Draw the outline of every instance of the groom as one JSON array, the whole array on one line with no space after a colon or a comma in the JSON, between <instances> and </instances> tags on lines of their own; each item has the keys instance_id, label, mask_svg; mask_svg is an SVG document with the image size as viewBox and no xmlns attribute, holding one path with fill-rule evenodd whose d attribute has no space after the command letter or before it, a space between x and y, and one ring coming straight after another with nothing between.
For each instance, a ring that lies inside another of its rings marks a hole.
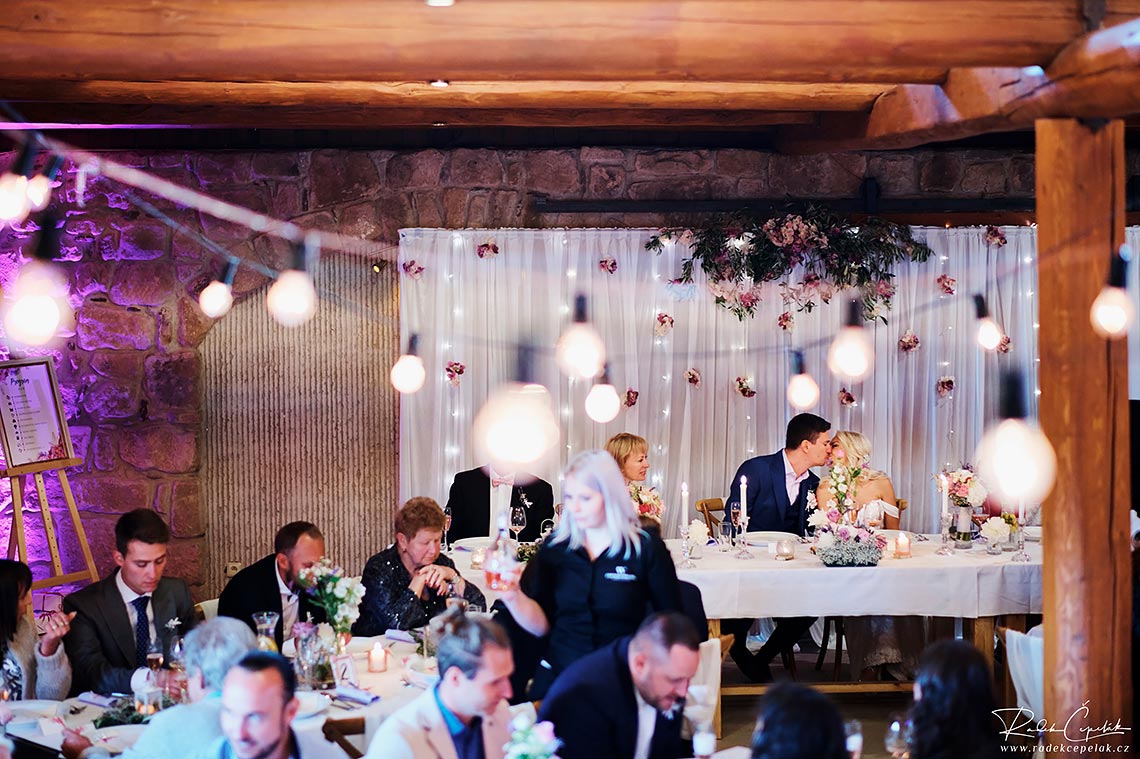
<instances>
[{"instance_id":1,"label":"groom","mask_svg":"<svg viewBox=\"0 0 1140 759\"><path fill-rule=\"evenodd\" d=\"M730 514L733 506L740 503L740 477L747 477L747 503L742 505L748 516L748 530L788 532L803 536L805 531L807 495L818 487L820 478L810 471L810 467L824 465L830 452L829 422L815 414L801 413L792 418L787 426L785 448L772 454L749 459L740 465L731 484L725 513ZM771 680L770 662L778 654L791 648L815 620L810 617L777 619L777 626L763 647L754 655L747 650L746 643L752 620L743 619L723 620L722 631L736 635L730 652L743 673L754 681Z\"/></svg>"}]
</instances>

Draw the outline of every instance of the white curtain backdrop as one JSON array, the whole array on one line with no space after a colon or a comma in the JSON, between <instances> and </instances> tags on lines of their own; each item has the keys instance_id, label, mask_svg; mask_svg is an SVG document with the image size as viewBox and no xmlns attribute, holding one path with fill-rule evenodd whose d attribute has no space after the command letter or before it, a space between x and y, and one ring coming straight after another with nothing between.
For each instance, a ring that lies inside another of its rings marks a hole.
<instances>
[{"instance_id":1,"label":"white curtain backdrop","mask_svg":"<svg viewBox=\"0 0 1140 759\"><path fill-rule=\"evenodd\" d=\"M428 495L444 503L454 473L479 465L469 439L470 423L491 390L512 377L519 337L551 349L569 319L574 294L589 296L590 317L606 341L614 386L638 390L638 402L605 426L592 422L582 409L588 383L569 381L558 373L551 353L539 357L536 378L548 387L563 426L558 461L535 473L553 483L559 501L559 470L576 452L601 446L612 435L624 430L646 437L651 445L649 478L666 499L665 534L674 535L681 518L680 485L687 480L692 500L726 495L729 480L742 460L781 449L786 422L794 413L785 398L792 348L801 348L822 392L817 412L838 428L864 432L875 447L870 464L889 473L899 497L911 501L902 523L908 529L936 532L938 502L932 472L970 461L986 420L996 411L998 375L1003 367L1020 367L1033 390L1037 379L1035 229L1007 226L1005 247L986 246L983 228L917 228L935 253L929 262L900 265L893 309L873 328L876 353L874 374L852 390L858 404L842 408L837 397L842 383L825 369L827 346L843 319L842 295L811 313L796 313L792 331L781 331L776 320L785 309L775 283L769 286L754 318L743 320L714 305L700 273L690 299L679 299L667 283L678 274L687 250L674 243L658 256L643 249L652 229L467 230L411 229L400 232L400 266L412 261L425 268L418 280L402 273L400 312L402 337L418 332L429 380L418 394L401 398L400 496ZM972 293L984 293L992 312L1012 340L1009 354L984 354L975 344ZM907 328L919 335L921 348L903 354L896 343ZM457 388L449 384L443 368L451 360L467 366ZM659 311L675 318L674 331L660 338L653 332ZM939 398L934 387L940 376L954 376L957 385L949 398ZM942 273L957 279L957 295L943 295L935 280ZM747 376L757 395L745 399L736 390L735 377ZM478 258L476 248L491 240L499 247L498 257ZM700 388L687 384L684 373L694 367L703 375ZM603 272L597 262L608 255L618 263L616 273Z\"/></svg>"}]
</instances>

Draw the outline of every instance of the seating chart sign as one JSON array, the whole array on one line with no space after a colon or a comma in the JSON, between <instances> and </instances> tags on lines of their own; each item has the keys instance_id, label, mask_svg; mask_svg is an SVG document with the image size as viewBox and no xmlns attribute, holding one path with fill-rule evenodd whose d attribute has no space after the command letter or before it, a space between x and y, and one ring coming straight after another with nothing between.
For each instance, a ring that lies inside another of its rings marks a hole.
<instances>
[{"instance_id":1,"label":"seating chart sign","mask_svg":"<svg viewBox=\"0 0 1140 759\"><path fill-rule=\"evenodd\" d=\"M73 458L73 451L51 358L37 358L0 363L0 439L7 468Z\"/></svg>"}]
</instances>

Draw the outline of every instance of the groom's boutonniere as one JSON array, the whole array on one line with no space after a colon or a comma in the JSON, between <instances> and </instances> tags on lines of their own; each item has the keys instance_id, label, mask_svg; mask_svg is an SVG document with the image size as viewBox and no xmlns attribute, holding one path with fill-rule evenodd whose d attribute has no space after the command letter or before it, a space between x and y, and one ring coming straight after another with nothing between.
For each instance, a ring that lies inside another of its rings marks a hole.
<instances>
[{"instance_id":1,"label":"groom's boutonniere","mask_svg":"<svg viewBox=\"0 0 1140 759\"><path fill-rule=\"evenodd\" d=\"M172 632L176 632L182 623L178 617L174 617L165 623L165 627L168 631Z\"/></svg>"},{"instance_id":2,"label":"groom's boutonniere","mask_svg":"<svg viewBox=\"0 0 1140 759\"><path fill-rule=\"evenodd\" d=\"M517 488L518 492L519 498L525 508L530 509L533 505L524 492L521 488Z\"/></svg>"}]
</instances>

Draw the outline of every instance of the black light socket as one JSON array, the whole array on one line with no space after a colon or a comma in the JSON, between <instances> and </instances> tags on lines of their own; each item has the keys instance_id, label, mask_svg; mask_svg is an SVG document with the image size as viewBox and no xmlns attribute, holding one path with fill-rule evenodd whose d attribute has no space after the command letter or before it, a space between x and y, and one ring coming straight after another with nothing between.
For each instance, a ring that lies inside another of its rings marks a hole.
<instances>
[{"instance_id":1,"label":"black light socket","mask_svg":"<svg viewBox=\"0 0 1140 759\"><path fill-rule=\"evenodd\" d=\"M40 232L34 254L34 258L41 261L53 261L58 257L60 250L60 243L63 231L60 217L54 209L49 209L40 218Z\"/></svg>"},{"instance_id":2,"label":"black light socket","mask_svg":"<svg viewBox=\"0 0 1140 759\"><path fill-rule=\"evenodd\" d=\"M984 297L978 293L973 296L975 306L976 318L979 320L985 319L990 317L990 313Z\"/></svg>"},{"instance_id":3,"label":"black light socket","mask_svg":"<svg viewBox=\"0 0 1140 759\"><path fill-rule=\"evenodd\" d=\"M1002 374L999 398L999 418L1004 419L1026 419L1028 406L1025 381L1021 371L1009 370Z\"/></svg>"},{"instance_id":4,"label":"black light socket","mask_svg":"<svg viewBox=\"0 0 1140 759\"><path fill-rule=\"evenodd\" d=\"M232 286L239 266L239 260L231 257L227 262L218 281L222 282L225 286Z\"/></svg>"},{"instance_id":5,"label":"black light socket","mask_svg":"<svg viewBox=\"0 0 1140 759\"><path fill-rule=\"evenodd\" d=\"M848 303L847 313L845 323L845 327L862 327L862 307L861 302L857 299L851 299Z\"/></svg>"},{"instance_id":6,"label":"black light socket","mask_svg":"<svg viewBox=\"0 0 1140 759\"><path fill-rule=\"evenodd\" d=\"M535 358L536 350L533 345L528 342L523 342L518 345L516 380L521 383L526 384L530 384L535 382Z\"/></svg>"},{"instance_id":7,"label":"black light socket","mask_svg":"<svg viewBox=\"0 0 1140 759\"><path fill-rule=\"evenodd\" d=\"M420 337L418 333L412 333L408 340L407 355L412 356L418 356L418 348Z\"/></svg>"},{"instance_id":8,"label":"black light socket","mask_svg":"<svg viewBox=\"0 0 1140 759\"><path fill-rule=\"evenodd\" d=\"M595 379L595 384L605 385L606 384L612 384L610 377L610 364L606 362L600 375L600 376Z\"/></svg>"},{"instance_id":9,"label":"black light socket","mask_svg":"<svg viewBox=\"0 0 1140 759\"><path fill-rule=\"evenodd\" d=\"M27 178L31 178L34 173L34 165L38 152L34 138L29 137L24 143L13 167L11 170L14 174Z\"/></svg>"},{"instance_id":10,"label":"black light socket","mask_svg":"<svg viewBox=\"0 0 1140 759\"><path fill-rule=\"evenodd\" d=\"M585 323L587 320L587 297L583 294L580 293L575 296L573 323Z\"/></svg>"},{"instance_id":11,"label":"black light socket","mask_svg":"<svg viewBox=\"0 0 1140 759\"><path fill-rule=\"evenodd\" d=\"M792 374L795 375L805 374L806 372L804 355L802 351L798 350L792 351Z\"/></svg>"},{"instance_id":12,"label":"black light socket","mask_svg":"<svg viewBox=\"0 0 1140 759\"><path fill-rule=\"evenodd\" d=\"M1126 278L1128 261L1118 253L1114 253L1110 262L1110 268L1107 283L1109 287L1122 289L1126 289L1127 280Z\"/></svg>"},{"instance_id":13,"label":"black light socket","mask_svg":"<svg viewBox=\"0 0 1140 759\"><path fill-rule=\"evenodd\" d=\"M52 157L42 172L45 177L50 181L54 180L60 171L65 160L63 156L56 154L52 154Z\"/></svg>"}]
</instances>

